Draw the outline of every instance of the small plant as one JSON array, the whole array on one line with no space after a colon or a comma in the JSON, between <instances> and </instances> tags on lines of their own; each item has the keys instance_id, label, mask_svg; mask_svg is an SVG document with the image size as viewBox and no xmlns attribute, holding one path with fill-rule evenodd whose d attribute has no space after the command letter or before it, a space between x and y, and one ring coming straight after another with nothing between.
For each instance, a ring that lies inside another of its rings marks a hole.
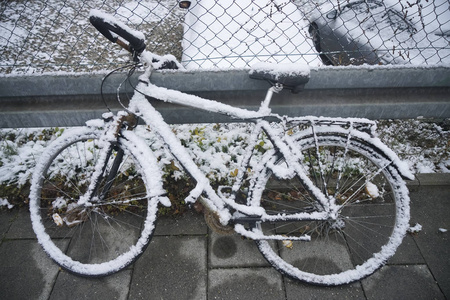
<instances>
[{"instance_id":1,"label":"small plant","mask_svg":"<svg viewBox=\"0 0 450 300\"><path fill-rule=\"evenodd\" d=\"M231 185L235 177L239 175L240 155L247 145L246 140L250 124L205 124L203 125L177 125L172 127L174 132L193 155L197 164L205 173L211 181L213 186L225 185ZM380 139L391 147L402 159L407 161L418 172L450 171L450 123L447 119L436 122L421 120L384 120L378 122L378 132ZM11 204L20 206L28 203L29 181L36 160L49 142L64 133L65 128L46 128L44 129L6 129L0 130L0 197L8 200ZM172 208L161 208L160 213L174 215L182 214L186 209L183 200L195 185L173 159L169 156L164 148L155 137L147 125L137 129L139 135L143 137L152 148L164 173L164 187L169 191L168 196L172 203ZM262 135L253 152L252 163L257 163L258 158L273 146L266 137ZM358 164L352 165L347 163L343 170L343 176L358 176ZM331 170L327 163L327 155L334 155L321 149L321 161L325 169ZM313 150L311 155L304 154L305 164L310 159L313 166L318 166ZM293 135L299 130L306 129L297 126L289 129L288 135ZM64 167L76 171L76 166L68 165ZM78 178L79 182L86 183L88 178ZM318 174L319 169L310 170L312 175ZM132 176L132 170L128 170L128 175ZM61 184L66 184L66 180L61 180Z\"/></svg>"}]
</instances>

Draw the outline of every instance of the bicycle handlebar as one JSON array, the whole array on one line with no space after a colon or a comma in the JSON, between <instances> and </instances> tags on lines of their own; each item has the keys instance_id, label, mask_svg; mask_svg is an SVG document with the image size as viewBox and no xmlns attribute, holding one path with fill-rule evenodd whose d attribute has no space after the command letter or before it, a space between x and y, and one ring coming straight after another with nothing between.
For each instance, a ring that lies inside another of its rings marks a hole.
<instances>
[{"instance_id":1,"label":"bicycle handlebar","mask_svg":"<svg viewBox=\"0 0 450 300\"><path fill-rule=\"evenodd\" d=\"M134 54L139 54L144 51L146 46L143 34L137 31L133 30L124 24L118 21L113 17L97 10L92 10L89 19L91 24L110 41L119 45L128 51ZM123 38L129 44L127 44L118 37ZM137 36L142 34L142 37Z\"/></svg>"}]
</instances>

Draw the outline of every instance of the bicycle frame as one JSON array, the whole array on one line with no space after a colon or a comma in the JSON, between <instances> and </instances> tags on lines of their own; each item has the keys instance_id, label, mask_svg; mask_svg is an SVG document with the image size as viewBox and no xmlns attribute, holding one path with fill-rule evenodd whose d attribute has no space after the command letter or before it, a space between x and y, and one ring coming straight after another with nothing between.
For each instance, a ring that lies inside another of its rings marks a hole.
<instances>
[{"instance_id":1,"label":"bicycle frame","mask_svg":"<svg viewBox=\"0 0 450 300\"><path fill-rule=\"evenodd\" d=\"M264 132L272 142L275 149L273 157L283 157L287 163L287 167L272 167L272 171L281 177L288 178L297 175L309 186L311 191L317 198L324 212L315 212L313 217L308 211L290 215L288 219L305 220L313 219L318 220L326 220L339 209L332 197L327 197L314 185L302 170L294 157L298 155L293 144L285 134L282 125L277 129L270 125L266 118L278 119L281 123L286 120L282 117L271 113L269 106L273 93L282 90L281 86L273 86L269 88L267 94L258 111L252 111L235 107L225 104L153 85L149 82L151 67L140 77L140 82L137 86L128 108L130 112L142 118L147 125L154 130L168 147L173 155L198 184L185 199L186 203L193 203L203 194L202 204L212 211L217 213L222 224L227 225L231 220L235 223L252 220L257 221L269 221L286 220L285 216L268 215L263 208L256 204L254 205L240 204L236 202L233 196L227 197L219 189L217 193L210 184L209 180L200 170L159 112L152 106L147 97L153 98L162 101L183 105L210 112L224 114L234 118L249 122L254 122L255 126L248 142L248 146L245 150L245 156L239 169L236 182L232 189L234 193L238 190L243 181L245 171L248 166L260 133ZM238 213L232 215L229 208ZM118 131L116 127L108 130Z\"/></svg>"},{"instance_id":2,"label":"bicycle frame","mask_svg":"<svg viewBox=\"0 0 450 300\"><path fill-rule=\"evenodd\" d=\"M303 156L292 138L286 132L286 124L296 122L309 125L312 129L312 134L316 140L315 127L319 128L322 123L329 124L349 125L351 129L348 138L355 134L369 143L373 142L367 133L360 132L359 126L374 133L374 122L366 119L355 119L304 117L291 118L272 113L269 107L273 94L282 90L283 86L277 83L268 89L266 96L261 103L259 110L253 111L232 106L212 100L153 85L150 81L152 69L152 56L151 52L143 51L141 59L147 67L144 73L139 78L139 82L127 108L128 113L140 117L160 138L175 158L187 172L197 183L185 199L185 203L194 203L200 198L201 203L209 210L217 215L222 225L235 224L235 230L242 235L255 239L272 239L285 240L284 236L256 236L254 232L244 228L240 223L246 223L295 220L299 221L320 220L336 220L343 205L338 205L335 198L328 194L326 187L322 190L315 185L304 171L299 160ZM212 187L208 178L202 172L161 115L149 102L149 98L215 113L223 114L242 121L255 123L241 164L238 169L238 175L232 189L231 195L225 195L222 191L223 187L219 187L217 191ZM260 196L252 197L249 192L247 203L241 204L236 202L235 196L244 182L244 175L249 165L256 144L261 133L265 133L274 146L265 161L259 164L254 176L267 175L262 173L264 165L278 178L290 179L297 175L306 190L313 196L317 203L317 208L311 211L303 211L286 215L277 215L267 214L264 208L259 205ZM108 127L106 136L117 136L120 130L124 130L119 120L123 115L116 119L116 123ZM399 160L391 150L381 148L387 157L392 158L391 163L397 165ZM276 128L271 125L268 120L277 120L280 126ZM286 166L275 165L279 159L284 159ZM83 204L90 197L81 197L79 204ZM300 236L297 240L308 240L309 236ZM86 195L95 190L95 182ZM161 201L163 205L171 205L168 201ZM97 176L103 176L102 171L98 170Z\"/></svg>"}]
</instances>

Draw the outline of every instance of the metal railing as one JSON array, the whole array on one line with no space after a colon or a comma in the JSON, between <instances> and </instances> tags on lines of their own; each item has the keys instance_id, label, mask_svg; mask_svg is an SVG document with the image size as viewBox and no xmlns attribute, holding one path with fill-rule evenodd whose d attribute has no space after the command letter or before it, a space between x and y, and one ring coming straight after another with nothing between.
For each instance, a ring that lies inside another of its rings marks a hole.
<instances>
[{"instance_id":1,"label":"metal railing","mask_svg":"<svg viewBox=\"0 0 450 300\"><path fill-rule=\"evenodd\" d=\"M89 11L93 8L114 14L129 25L145 33L147 40L147 49L160 54L172 53L189 69L219 68L224 69L248 67L257 61L302 62L314 66L326 64L340 65L361 64L392 64L433 65L450 63L450 3L446 0L422 1L400 0L322 0L318 1L298 0L263 0L259 1L243 0L236 1L220 0L193 0L189 9L179 9L177 0L145 0L139 1L107 0L7 0L0 2L0 74L38 74L52 72L89 72L114 68L128 61L129 57L97 33L88 22Z\"/></svg>"},{"instance_id":2,"label":"metal railing","mask_svg":"<svg viewBox=\"0 0 450 300\"><path fill-rule=\"evenodd\" d=\"M312 115L334 117L362 117L372 119L403 119L420 117L431 118L450 118L450 67L359 67L355 68L338 67L311 69L311 78L301 93L295 94L284 91L274 97L271 106L273 112L294 116ZM0 128L69 126L84 125L85 121L94 118L99 118L106 109L99 92L103 74L85 74L77 76L59 76L51 75L7 77L0 80ZM159 86L182 91L237 106L257 110L270 83L249 78L248 71L241 70L211 71L198 71L192 72L155 72L151 79L153 83ZM154 105L161 113L168 123L212 123L237 121L221 115L156 101ZM126 74L114 74L107 80L103 90L105 99L109 107L114 110L122 109L117 101L116 89L126 77ZM126 101L128 95L133 94L133 90L129 85L127 89L122 90L121 98ZM138 82L135 76L132 83Z\"/></svg>"}]
</instances>

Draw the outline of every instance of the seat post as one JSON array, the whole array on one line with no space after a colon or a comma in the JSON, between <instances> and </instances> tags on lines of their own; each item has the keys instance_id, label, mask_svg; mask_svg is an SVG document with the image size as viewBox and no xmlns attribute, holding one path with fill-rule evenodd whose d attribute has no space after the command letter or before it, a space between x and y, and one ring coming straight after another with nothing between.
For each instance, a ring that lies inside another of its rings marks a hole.
<instances>
[{"instance_id":1,"label":"seat post","mask_svg":"<svg viewBox=\"0 0 450 300\"><path fill-rule=\"evenodd\" d=\"M271 109L269 107L274 91L276 93L280 92L283 88L283 85L278 83L269 88L266 94L265 98L261 103L261 105L259 111L261 113L270 113L271 111Z\"/></svg>"}]
</instances>

